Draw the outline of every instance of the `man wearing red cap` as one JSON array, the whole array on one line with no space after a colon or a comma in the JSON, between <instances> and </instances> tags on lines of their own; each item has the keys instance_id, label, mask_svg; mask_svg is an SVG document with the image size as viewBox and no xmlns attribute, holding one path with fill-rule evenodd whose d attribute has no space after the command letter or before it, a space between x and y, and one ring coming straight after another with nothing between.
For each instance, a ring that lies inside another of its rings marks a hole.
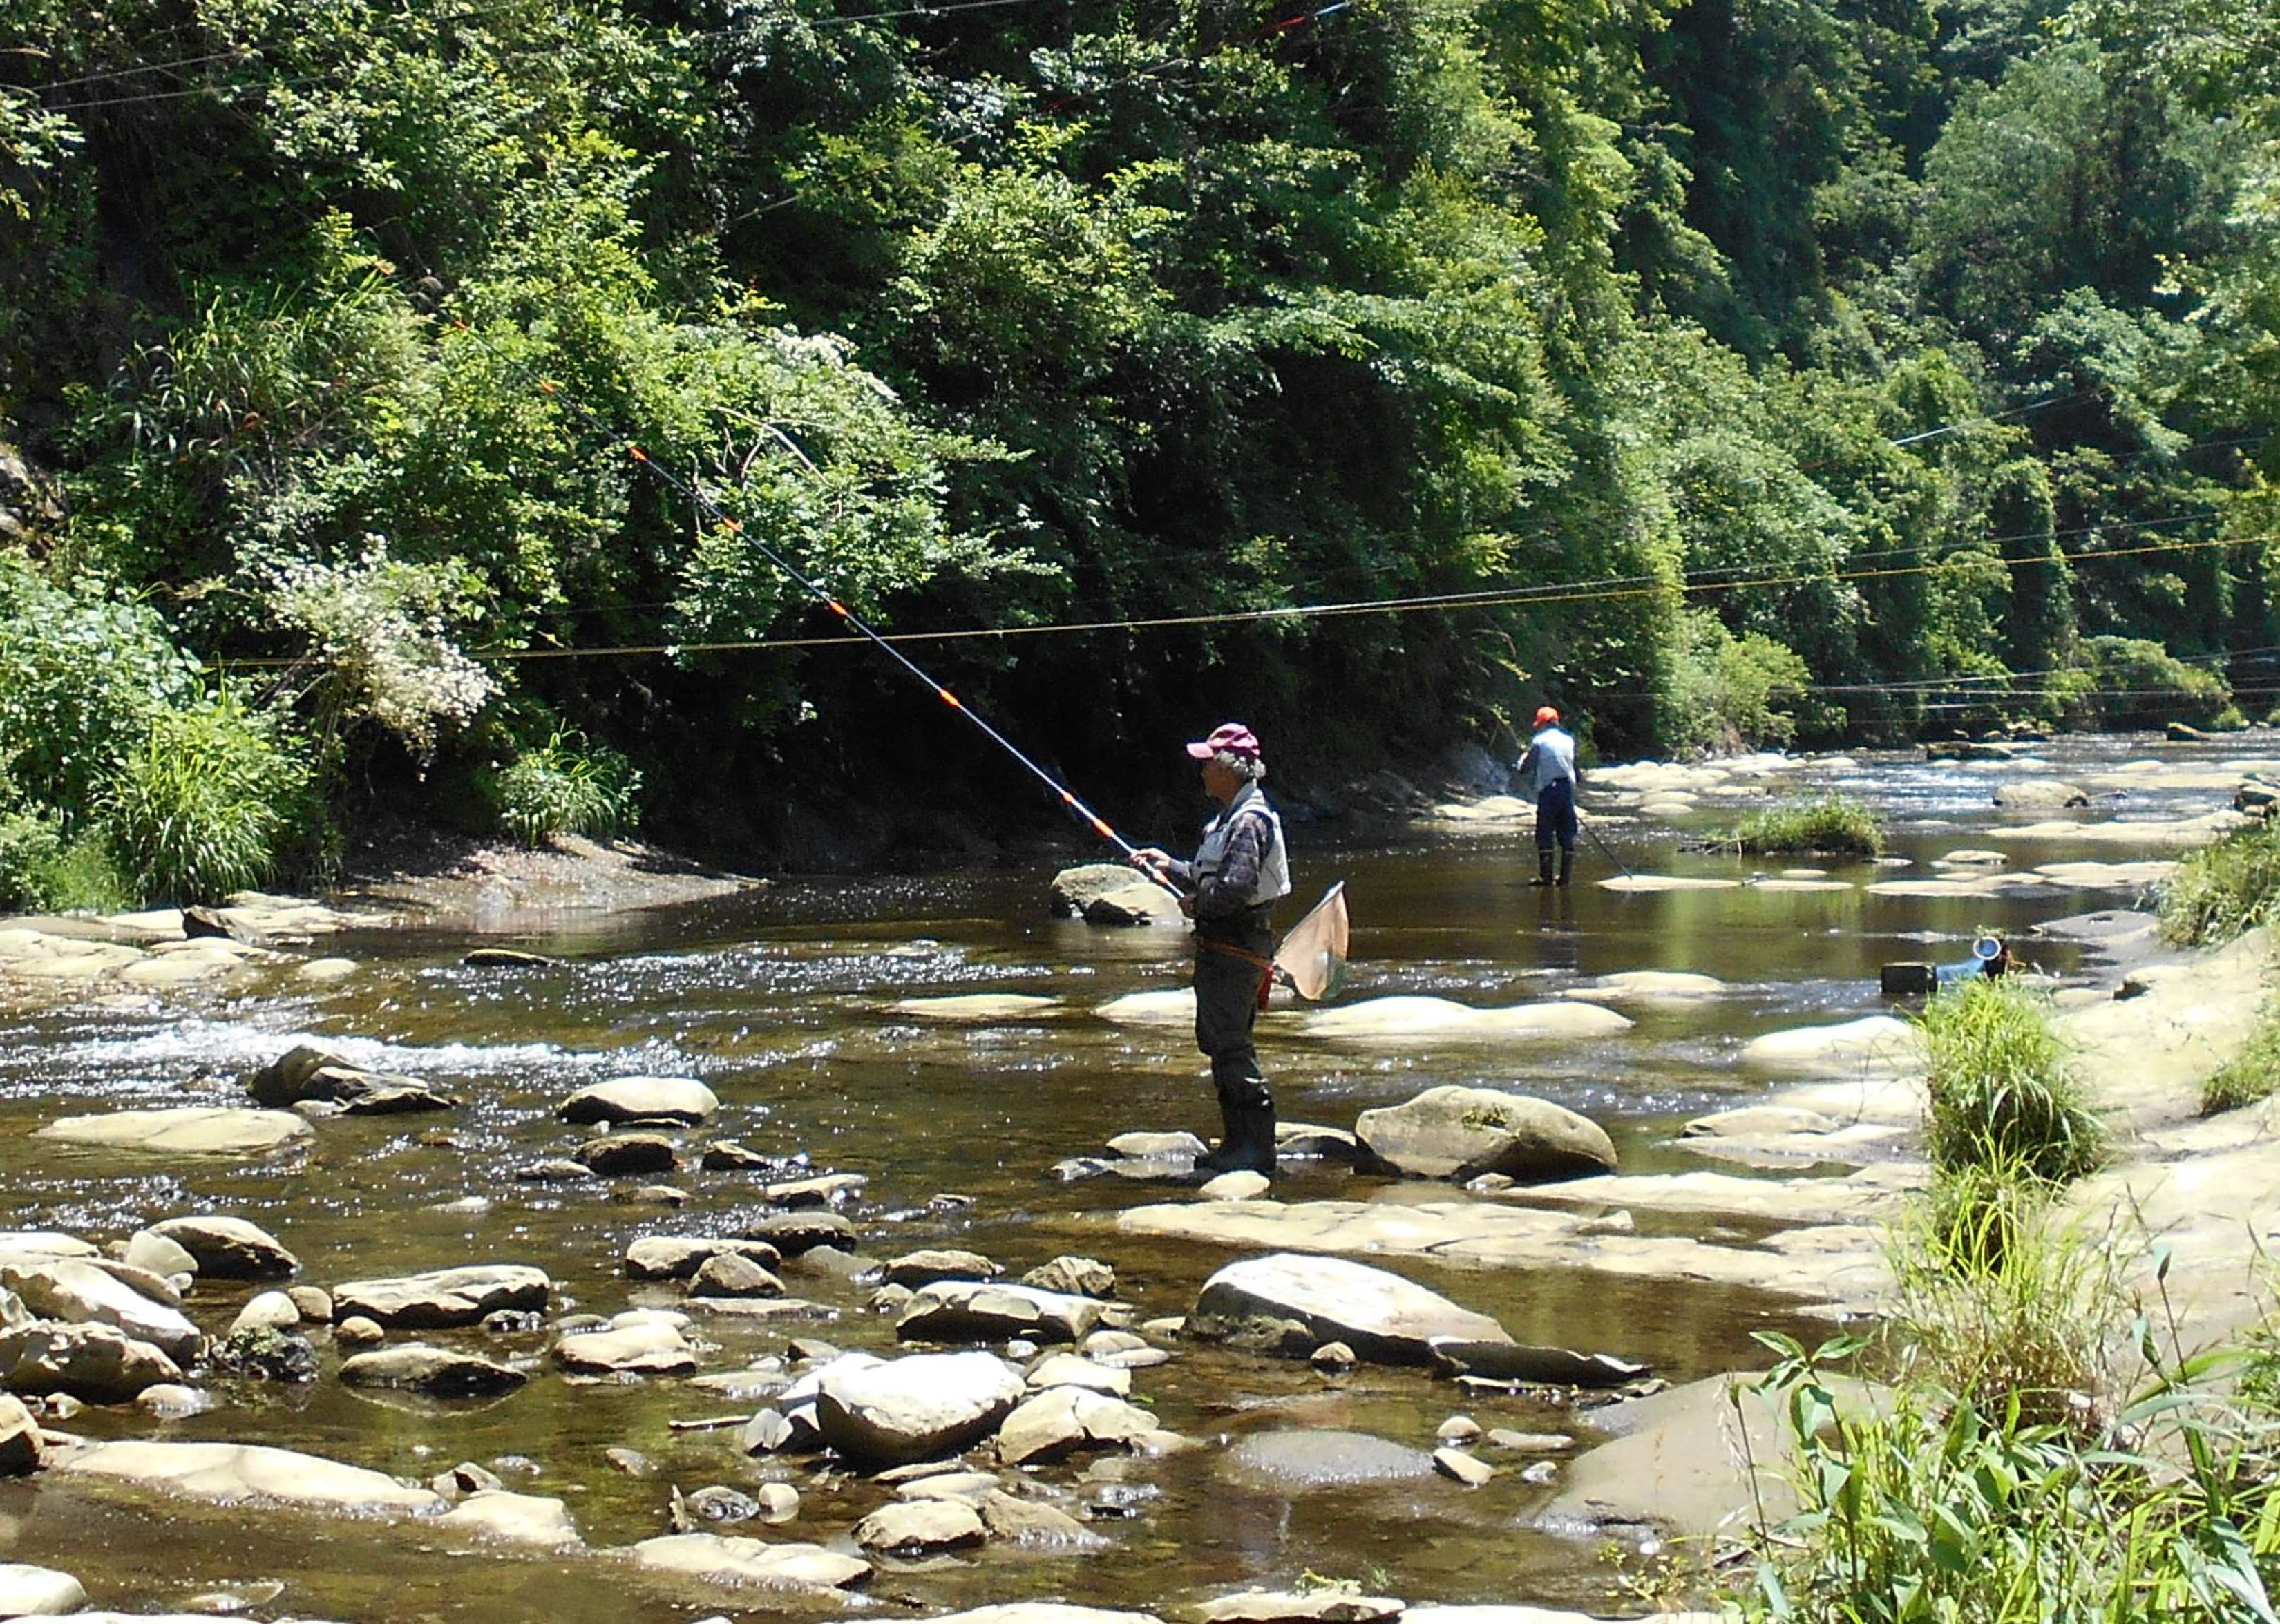
<instances>
[{"instance_id":1,"label":"man wearing red cap","mask_svg":"<svg viewBox=\"0 0 2280 1624\"><path fill-rule=\"evenodd\" d=\"M1577 827L1574 794L1579 780L1574 738L1560 726L1560 712L1547 704L1535 714L1536 733L1517 766L1522 793L1534 800L1537 810L1535 841L1538 862L1538 877L1530 883L1539 886L1570 884ZM1556 841L1560 857L1556 881L1553 871L1553 848Z\"/></svg>"},{"instance_id":2,"label":"man wearing red cap","mask_svg":"<svg viewBox=\"0 0 2280 1624\"><path fill-rule=\"evenodd\" d=\"M1252 1028L1273 975L1272 906L1292 889L1280 818L1258 787L1266 772L1259 740L1248 727L1230 721L1185 749L1201 766L1203 788L1221 808L1205 827L1196 857L1185 863L1152 846L1134 852L1131 861L1168 882L1190 884L1194 890L1180 904L1196 926L1196 1042L1210 1060L1224 1129L1219 1149L1198 1158L1197 1166L1212 1174L1244 1168L1271 1175L1275 1168L1275 1109L1253 1044Z\"/></svg>"}]
</instances>

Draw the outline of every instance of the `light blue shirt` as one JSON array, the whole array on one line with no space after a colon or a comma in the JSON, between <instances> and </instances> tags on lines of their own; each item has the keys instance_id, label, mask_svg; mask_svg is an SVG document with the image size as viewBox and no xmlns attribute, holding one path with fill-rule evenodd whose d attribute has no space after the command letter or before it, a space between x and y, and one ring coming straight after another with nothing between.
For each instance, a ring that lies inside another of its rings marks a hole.
<instances>
[{"instance_id":1,"label":"light blue shirt","mask_svg":"<svg viewBox=\"0 0 2280 1624\"><path fill-rule=\"evenodd\" d=\"M1555 725L1537 732L1518 765L1521 791L1531 798L1540 797L1544 790L1562 780L1574 784L1579 778L1575 765L1575 743L1571 735Z\"/></svg>"}]
</instances>

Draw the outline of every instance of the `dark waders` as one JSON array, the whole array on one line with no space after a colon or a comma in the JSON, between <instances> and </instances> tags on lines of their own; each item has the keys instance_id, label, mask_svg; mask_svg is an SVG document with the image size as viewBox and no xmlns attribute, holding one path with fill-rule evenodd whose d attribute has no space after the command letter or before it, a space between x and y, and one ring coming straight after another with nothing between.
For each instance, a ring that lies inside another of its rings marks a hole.
<instances>
[{"instance_id":1,"label":"dark waders","mask_svg":"<svg viewBox=\"0 0 2280 1624\"><path fill-rule=\"evenodd\" d=\"M1558 886L1570 884L1578 822L1575 802L1574 781L1561 778L1543 789L1537 796L1535 838L1539 872L1536 885L1554 885L1553 850L1555 841L1559 850Z\"/></svg>"},{"instance_id":2,"label":"dark waders","mask_svg":"<svg viewBox=\"0 0 2280 1624\"><path fill-rule=\"evenodd\" d=\"M1267 908L1258 908L1235 919L1198 921L1195 976L1197 1047L1209 1058L1225 1135L1218 1151L1198 1159L1198 1167L1211 1174L1244 1168L1272 1175L1275 1166L1275 1111L1268 1086L1261 1073L1252 1035L1275 943Z\"/></svg>"}]
</instances>

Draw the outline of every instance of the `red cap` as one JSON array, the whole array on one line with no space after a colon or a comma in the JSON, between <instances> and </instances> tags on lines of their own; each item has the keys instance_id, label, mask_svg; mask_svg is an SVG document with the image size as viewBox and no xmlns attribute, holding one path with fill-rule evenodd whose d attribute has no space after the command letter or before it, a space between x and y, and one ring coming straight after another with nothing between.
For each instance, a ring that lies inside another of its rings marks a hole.
<instances>
[{"instance_id":1,"label":"red cap","mask_svg":"<svg viewBox=\"0 0 2280 1624\"><path fill-rule=\"evenodd\" d=\"M1187 754L1198 760L1207 760L1224 750L1248 760L1257 760L1261 753L1261 747L1256 735L1242 723L1229 722L1220 726L1205 740L1189 743L1186 746Z\"/></svg>"},{"instance_id":2,"label":"red cap","mask_svg":"<svg viewBox=\"0 0 2280 1624\"><path fill-rule=\"evenodd\" d=\"M1549 705L1539 707L1535 715L1534 721L1536 726L1542 727L1557 723L1560 720L1560 713L1556 708Z\"/></svg>"}]
</instances>

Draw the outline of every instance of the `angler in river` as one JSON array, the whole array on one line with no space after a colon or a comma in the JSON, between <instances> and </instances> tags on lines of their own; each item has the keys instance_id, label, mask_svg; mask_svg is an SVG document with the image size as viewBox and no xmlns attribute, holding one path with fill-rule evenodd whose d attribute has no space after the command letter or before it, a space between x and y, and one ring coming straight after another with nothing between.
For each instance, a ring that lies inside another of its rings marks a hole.
<instances>
[{"instance_id":1,"label":"angler in river","mask_svg":"<svg viewBox=\"0 0 2280 1624\"><path fill-rule=\"evenodd\" d=\"M1534 718L1537 731L1516 766L1522 794L1533 799L1536 806L1535 842L1539 874L1531 885L1566 887L1571 882L1578 822L1574 795L1580 780L1574 738L1560 726L1560 712L1549 704L1540 707ZM1553 846L1559 847L1559 867L1555 882L1553 868Z\"/></svg>"},{"instance_id":2,"label":"angler in river","mask_svg":"<svg viewBox=\"0 0 2280 1624\"><path fill-rule=\"evenodd\" d=\"M1141 848L1130 859L1164 883L1193 885L1180 904L1196 926L1196 1037L1198 1049L1209 1058L1224 1130L1219 1148L1198 1159L1198 1168L1213 1173L1250 1169L1271 1176L1275 1167L1275 1109L1252 1042L1253 1024L1275 976L1272 910L1292 889L1281 820L1259 787L1266 771L1258 738L1246 726L1230 721L1185 749L1200 765L1203 787L1221 809L1206 825L1194 859L1183 862L1156 847Z\"/></svg>"}]
</instances>

